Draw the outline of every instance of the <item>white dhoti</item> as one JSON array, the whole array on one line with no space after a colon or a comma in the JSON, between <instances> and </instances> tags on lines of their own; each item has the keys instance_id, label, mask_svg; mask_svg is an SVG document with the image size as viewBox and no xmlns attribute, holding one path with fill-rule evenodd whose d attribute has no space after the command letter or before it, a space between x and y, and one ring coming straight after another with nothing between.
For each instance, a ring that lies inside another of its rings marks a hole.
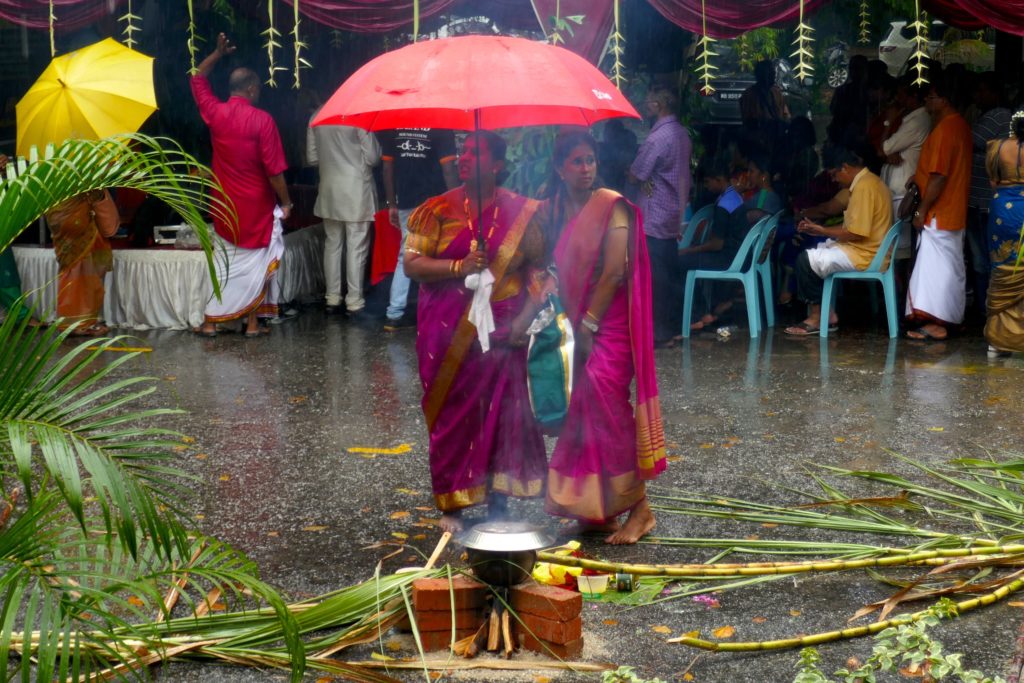
<instances>
[{"instance_id":1,"label":"white dhoti","mask_svg":"<svg viewBox=\"0 0 1024 683\"><path fill-rule=\"evenodd\" d=\"M813 272L819 277L823 279L834 273L855 271L856 269L845 250L840 247L838 242L832 239L828 240L807 251L809 264Z\"/></svg>"},{"instance_id":2,"label":"white dhoti","mask_svg":"<svg viewBox=\"0 0 1024 683\"><path fill-rule=\"evenodd\" d=\"M959 324L963 321L966 297L966 289L964 253L964 230L938 230L935 219L921 231L916 262L909 284L908 298L905 311L907 316L947 324Z\"/></svg>"},{"instance_id":3,"label":"white dhoti","mask_svg":"<svg viewBox=\"0 0 1024 683\"><path fill-rule=\"evenodd\" d=\"M270 242L266 247L255 249L242 248L216 235L214 250L215 273L221 288L221 300L213 296L205 308L205 316L209 322L224 322L242 317L257 309L259 314L270 316L274 315L277 302L276 273L285 250L281 220L282 212L278 207L274 209L274 222Z\"/></svg>"}]
</instances>

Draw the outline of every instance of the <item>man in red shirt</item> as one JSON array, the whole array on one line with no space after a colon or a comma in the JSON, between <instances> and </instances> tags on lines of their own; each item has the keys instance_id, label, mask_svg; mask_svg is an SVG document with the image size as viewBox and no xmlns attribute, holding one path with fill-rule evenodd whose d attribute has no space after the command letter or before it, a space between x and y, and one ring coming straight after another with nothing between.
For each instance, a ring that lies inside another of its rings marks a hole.
<instances>
[{"instance_id":1,"label":"man in red shirt","mask_svg":"<svg viewBox=\"0 0 1024 683\"><path fill-rule=\"evenodd\" d=\"M933 127L924 143L914 177L921 194L921 203L913 218L913 227L921 232L917 257L909 285L906 313L911 328L907 333L909 338L921 340L942 340L948 336L948 327L959 325L963 320L965 305L965 283L964 238L971 171L972 139L970 126L956 110L952 101L954 83L940 75L932 83L924 100L925 108L932 117Z\"/></svg>"},{"instance_id":2,"label":"man in red shirt","mask_svg":"<svg viewBox=\"0 0 1024 683\"><path fill-rule=\"evenodd\" d=\"M262 334L257 315L274 315L277 303L270 300L270 286L284 250L281 223L289 216L292 206L283 174L287 165L276 124L268 113L254 106L259 99L260 83L258 76L249 68L235 68L229 78L230 98L224 103L213 92L207 77L220 59L236 50L223 33L218 36L216 49L199 65L198 72L190 81L192 93L204 121L210 129L213 149L212 169L224 192L214 196L233 206L238 221L230 221L215 212L213 225L228 258L217 258L218 279L222 282L222 300L212 299L206 309L205 321L199 332L205 336L215 336L217 323L247 316L246 337Z\"/></svg>"}]
</instances>

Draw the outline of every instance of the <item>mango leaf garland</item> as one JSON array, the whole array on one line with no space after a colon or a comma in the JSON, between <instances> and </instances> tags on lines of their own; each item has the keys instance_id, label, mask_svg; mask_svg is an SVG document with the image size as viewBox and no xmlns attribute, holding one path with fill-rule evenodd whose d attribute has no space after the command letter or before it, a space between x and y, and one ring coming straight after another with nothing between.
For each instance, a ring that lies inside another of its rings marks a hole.
<instances>
[{"instance_id":1,"label":"mango leaf garland","mask_svg":"<svg viewBox=\"0 0 1024 683\"><path fill-rule=\"evenodd\" d=\"M710 84L714 77L714 72L719 69L711 63L710 58L718 55L712 50L712 46L715 41L707 34L706 23L706 19L705 2L702 0L702 36L698 42L698 54L697 58L698 64L695 70L702 83L700 91L702 95L708 96L715 92L715 88Z\"/></svg>"}]
</instances>

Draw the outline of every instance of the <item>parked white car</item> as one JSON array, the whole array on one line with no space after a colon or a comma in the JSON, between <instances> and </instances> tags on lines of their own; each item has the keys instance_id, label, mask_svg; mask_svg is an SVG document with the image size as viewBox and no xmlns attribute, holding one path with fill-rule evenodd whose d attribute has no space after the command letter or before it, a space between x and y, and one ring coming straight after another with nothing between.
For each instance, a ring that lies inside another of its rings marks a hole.
<instances>
[{"instance_id":1,"label":"parked white car","mask_svg":"<svg viewBox=\"0 0 1024 683\"><path fill-rule=\"evenodd\" d=\"M908 21L893 21L890 25L890 31L879 45L879 59L885 63L889 74L893 76L899 76L904 72L907 61L914 52L914 46L915 30L908 26ZM932 24L928 49L929 57L941 45L941 41L934 38L940 37L944 26Z\"/></svg>"},{"instance_id":2,"label":"parked white car","mask_svg":"<svg viewBox=\"0 0 1024 683\"><path fill-rule=\"evenodd\" d=\"M960 63L975 71L985 71L994 69L994 46L974 37L963 37L966 33L958 31L947 31L947 26L940 21L933 21L930 29L927 50L929 56L944 65ZM907 61L913 55L915 31L909 27L907 21L893 21L890 25L890 31L879 45L879 59L885 63L889 74L895 77L905 73ZM947 42L947 37L952 39Z\"/></svg>"}]
</instances>

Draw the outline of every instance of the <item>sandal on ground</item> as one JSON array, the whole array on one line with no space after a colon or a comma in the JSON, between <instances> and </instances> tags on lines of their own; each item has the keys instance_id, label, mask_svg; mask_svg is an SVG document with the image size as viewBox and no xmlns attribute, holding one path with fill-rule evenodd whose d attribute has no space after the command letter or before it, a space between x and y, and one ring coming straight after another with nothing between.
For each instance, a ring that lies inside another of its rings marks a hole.
<instances>
[{"instance_id":1,"label":"sandal on ground","mask_svg":"<svg viewBox=\"0 0 1024 683\"><path fill-rule=\"evenodd\" d=\"M98 337L106 335L110 332L109 327L102 323L95 323L87 327L79 327L74 329L70 334L70 336L77 337Z\"/></svg>"},{"instance_id":2,"label":"sandal on ground","mask_svg":"<svg viewBox=\"0 0 1024 683\"><path fill-rule=\"evenodd\" d=\"M911 340L932 342L937 341L946 341L948 337L948 332L943 336L938 336L923 326L906 332L906 337Z\"/></svg>"},{"instance_id":3,"label":"sandal on ground","mask_svg":"<svg viewBox=\"0 0 1024 683\"><path fill-rule=\"evenodd\" d=\"M799 337L820 335L820 327L804 321L784 329L786 334L792 336ZM831 323L828 327L828 333L837 332L839 328L837 323Z\"/></svg>"},{"instance_id":4,"label":"sandal on ground","mask_svg":"<svg viewBox=\"0 0 1024 683\"><path fill-rule=\"evenodd\" d=\"M262 336L269 335L271 331L269 327L261 325L255 330L246 330L243 335L247 338L253 338Z\"/></svg>"},{"instance_id":5,"label":"sandal on ground","mask_svg":"<svg viewBox=\"0 0 1024 683\"><path fill-rule=\"evenodd\" d=\"M216 337L218 333L216 328L212 329L205 329L201 326L194 329L194 333L200 336L210 338Z\"/></svg>"}]
</instances>

